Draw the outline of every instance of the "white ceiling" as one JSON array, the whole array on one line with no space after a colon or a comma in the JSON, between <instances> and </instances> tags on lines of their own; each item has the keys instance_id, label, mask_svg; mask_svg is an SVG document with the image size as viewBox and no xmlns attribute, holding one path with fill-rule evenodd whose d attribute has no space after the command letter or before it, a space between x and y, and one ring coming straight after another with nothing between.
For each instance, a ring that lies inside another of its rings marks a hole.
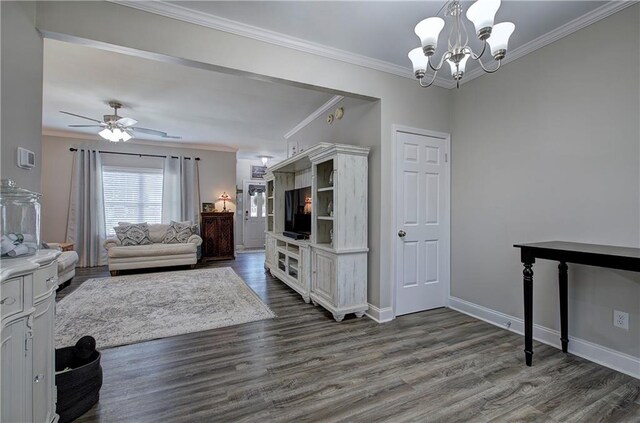
<instances>
[{"instance_id":1,"label":"white ceiling","mask_svg":"<svg viewBox=\"0 0 640 423\"><path fill-rule=\"evenodd\" d=\"M45 133L67 132L96 138L97 128L67 128L71 124L92 124L88 121L58 112L62 110L101 120L103 115L113 113L107 104L109 100L121 101L124 106L118 114L139 120L138 126L160 130L183 138L178 141L140 134L135 138L149 141L199 144L226 149L238 149L239 157L254 158L261 154L286 158L286 141L283 135L331 98L331 94L280 84L261 81L168 63L154 61L69 43L46 39L44 50L43 128Z\"/></svg>"},{"instance_id":2,"label":"white ceiling","mask_svg":"<svg viewBox=\"0 0 640 423\"><path fill-rule=\"evenodd\" d=\"M45 43L43 126L45 132L73 131L75 135L96 136L92 129L71 129L66 125L89 123L83 120L58 113L63 110L99 119L110 111L107 104L109 100L117 100L125 104L119 115L139 120L138 126L159 130L182 137L181 143L206 145L214 148L237 149L240 157L253 158L261 154L283 157L286 153L286 142L282 136L331 98L331 94L141 58L47 39ZM411 65L405 54L420 43L413 31L415 24L424 18L438 14L442 17L445 1L208 1L138 2L118 0L123 4L251 37L256 34L288 46L287 40L308 42L308 51L348 61L351 55L370 60L374 68L411 77ZM513 57L518 57L542 46L537 40L548 37L548 42L567 34L566 27L577 29L619 9L620 2L586 1L503 1L495 21L512 21L517 25L509 46ZM446 45L446 27L441 36L438 57ZM157 142L177 142L141 135L139 139ZM467 22L472 41L473 26ZM473 67L469 66L467 74L472 78ZM465 9L473 2L463 1Z\"/></svg>"},{"instance_id":3,"label":"white ceiling","mask_svg":"<svg viewBox=\"0 0 640 423\"><path fill-rule=\"evenodd\" d=\"M357 54L411 69L411 64L407 56L408 51L419 46L419 40L413 31L416 24L422 19L436 15L444 17L445 0L435 1L212 1L179 1L165 2L165 9L179 16L182 11L196 11L206 15L216 16ZM514 50L604 5L606 1L503 1L495 22L510 21L515 22L516 30L509 42L509 50ZM439 47L435 57L439 57L446 47L447 26L440 35ZM481 45L475 38L473 25L465 18L473 47ZM473 1L462 1L465 11ZM469 70L475 65L470 63Z\"/></svg>"}]
</instances>

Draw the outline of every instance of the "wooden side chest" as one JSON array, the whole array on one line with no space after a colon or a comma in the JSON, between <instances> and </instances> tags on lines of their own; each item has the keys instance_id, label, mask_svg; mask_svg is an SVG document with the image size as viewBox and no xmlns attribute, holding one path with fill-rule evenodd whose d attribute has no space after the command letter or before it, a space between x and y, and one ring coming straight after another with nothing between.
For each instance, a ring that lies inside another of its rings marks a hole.
<instances>
[{"instance_id":1,"label":"wooden side chest","mask_svg":"<svg viewBox=\"0 0 640 423\"><path fill-rule=\"evenodd\" d=\"M203 246L202 249L202 261L212 260L235 259L234 228L234 212L201 212Z\"/></svg>"}]
</instances>

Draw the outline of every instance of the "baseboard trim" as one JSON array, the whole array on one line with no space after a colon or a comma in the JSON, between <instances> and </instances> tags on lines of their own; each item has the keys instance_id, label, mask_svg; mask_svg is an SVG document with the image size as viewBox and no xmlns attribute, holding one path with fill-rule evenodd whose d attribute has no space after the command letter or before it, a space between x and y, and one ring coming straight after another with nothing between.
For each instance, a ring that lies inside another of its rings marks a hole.
<instances>
[{"instance_id":1,"label":"baseboard trim","mask_svg":"<svg viewBox=\"0 0 640 423\"><path fill-rule=\"evenodd\" d=\"M640 379L640 358L629 355L579 338L571 337L568 348L570 353L588 360L634 377ZM524 323L523 319L508 315L471 302L454 297L449 297L449 307L452 309L521 335L524 333ZM533 336L535 340L560 349L560 332L534 323Z\"/></svg>"},{"instance_id":2,"label":"baseboard trim","mask_svg":"<svg viewBox=\"0 0 640 423\"><path fill-rule=\"evenodd\" d=\"M378 323L385 323L390 321L394 319L393 313L393 309L390 307L381 309L369 303L368 306L369 308L365 314L368 317Z\"/></svg>"}]
</instances>

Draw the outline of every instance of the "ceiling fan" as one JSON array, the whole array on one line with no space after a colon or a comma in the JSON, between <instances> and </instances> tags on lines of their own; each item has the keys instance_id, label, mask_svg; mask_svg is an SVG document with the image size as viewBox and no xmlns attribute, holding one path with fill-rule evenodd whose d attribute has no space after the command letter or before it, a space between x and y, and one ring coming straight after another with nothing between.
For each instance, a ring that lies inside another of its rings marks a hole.
<instances>
[{"instance_id":1,"label":"ceiling fan","mask_svg":"<svg viewBox=\"0 0 640 423\"><path fill-rule=\"evenodd\" d=\"M122 108L122 104L115 101L110 101L108 105L114 109L113 114L103 116L103 121L64 111L59 111L62 113L92 121L98 123L93 125L67 125L70 127L82 128L83 127L90 128L92 127L103 128L98 134L103 138L113 142L127 141L134 137L135 132L147 134L169 139L181 139L181 137L169 135L166 132L133 126L139 122L133 118L122 117L118 115L118 109Z\"/></svg>"}]
</instances>

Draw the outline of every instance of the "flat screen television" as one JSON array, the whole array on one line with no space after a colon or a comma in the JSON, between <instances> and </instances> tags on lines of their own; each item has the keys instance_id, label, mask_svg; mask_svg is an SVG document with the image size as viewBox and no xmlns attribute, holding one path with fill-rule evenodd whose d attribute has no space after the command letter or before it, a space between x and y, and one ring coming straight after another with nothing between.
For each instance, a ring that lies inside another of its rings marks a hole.
<instances>
[{"instance_id":1,"label":"flat screen television","mask_svg":"<svg viewBox=\"0 0 640 423\"><path fill-rule=\"evenodd\" d=\"M285 216L285 231L299 233L307 236L311 234L311 205L309 204L305 211L305 200L311 196L311 187L302 188L293 190L285 191L285 208L284 212Z\"/></svg>"}]
</instances>

